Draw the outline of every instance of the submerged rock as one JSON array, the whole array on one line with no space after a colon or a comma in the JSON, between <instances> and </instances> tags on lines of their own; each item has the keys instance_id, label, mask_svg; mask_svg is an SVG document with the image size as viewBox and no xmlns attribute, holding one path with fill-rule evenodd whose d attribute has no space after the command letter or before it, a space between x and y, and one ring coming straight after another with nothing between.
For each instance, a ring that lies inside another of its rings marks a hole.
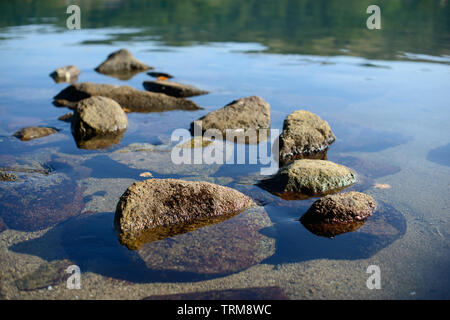
<instances>
[{"instance_id":1,"label":"submerged rock","mask_svg":"<svg viewBox=\"0 0 450 320\"><path fill-rule=\"evenodd\" d=\"M58 106L67 106L74 109L75 102L94 96L102 96L110 98L116 101L127 112L160 112L174 110L196 110L201 109L198 105L191 101L186 99L171 97L164 94L154 93L146 91L141 91L128 86L121 86L105 84L99 84L88 82L82 82L67 87L54 97L54 104Z\"/></svg>"},{"instance_id":2,"label":"submerged rock","mask_svg":"<svg viewBox=\"0 0 450 320\"><path fill-rule=\"evenodd\" d=\"M160 227L168 227L191 222L201 219L232 215L239 213L248 208L257 205L248 197L233 189L206 182L196 182L173 179L151 179L133 183L121 197L117 206L114 222L116 227L121 232L121 241L125 243L131 242L140 237L143 231L149 230Z\"/></svg>"},{"instance_id":3,"label":"submerged rock","mask_svg":"<svg viewBox=\"0 0 450 320\"><path fill-rule=\"evenodd\" d=\"M261 187L285 199L304 199L313 196L319 196L336 192L351 185L356 182L356 174L346 167L326 160L314 160L304 159L302 160L297 160L280 169L274 176L259 183Z\"/></svg>"},{"instance_id":4,"label":"submerged rock","mask_svg":"<svg viewBox=\"0 0 450 320\"><path fill-rule=\"evenodd\" d=\"M46 175L39 173L28 173L19 180L13 184L0 184L0 216L8 228L23 231L34 231L44 229L54 225L72 216L79 215L84 207L83 194L83 190L78 186L76 182L68 178L64 174L54 173Z\"/></svg>"},{"instance_id":5,"label":"submerged rock","mask_svg":"<svg viewBox=\"0 0 450 320\"><path fill-rule=\"evenodd\" d=\"M49 75L54 79L54 81L58 83L65 82L75 82L78 78L81 72L76 66L72 65L67 65L69 66L62 67L57 69Z\"/></svg>"},{"instance_id":6,"label":"submerged rock","mask_svg":"<svg viewBox=\"0 0 450 320\"><path fill-rule=\"evenodd\" d=\"M17 176L11 173L7 173L2 171L0 171L0 181L12 182L17 180L18 179Z\"/></svg>"},{"instance_id":7,"label":"submerged rock","mask_svg":"<svg viewBox=\"0 0 450 320\"><path fill-rule=\"evenodd\" d=\"M284 120L283 131L280 137L280 154L279 159L282 166L294 160L299 159L311 158L314 159L325 159L323 155L326 151L329 145L335 141L335 137L328 123L313 113L303 110L299 110L292 113Z\"/></svg>"},{"instance_id":8,"label":"submerged rock","mask_svg":"<svg viewBox=\"0 0 450 320\"><path fill-rule=\"evenodd\" d=\"M143 299L144 300L289 300L282 288L273 286L275 287L264 287L250 288L238 289L218 290L198 292L182 293L177 294L159 295L150 296Z\"/></svg>"},{"instance_id":9,"label":"submerged rock","mask_svg":"<svg viewBox=\"0 0 450 320\"><path fill-rule=\"evenodd\" d=\"M164 80L159 80L155 81L144 81L143 85L146 90L153 92L159 93L163 93L170 96L182 98L190 97L194 96L203 95L209 93L208 91L201 90L197 88L192 86Z\"/></svg>"},{"instance_id":10,"label":"submerged rock","mask_svg":"<svg viewBox=\"0 0 450 320\"><path fill-rule=\"evenodd\" d=\"M13 135L23 141L27 141L38 138L44 137L58 132L58 130L54 128L48 127L40 127L32 126L30 127L26 127L21 129L15 133Z\"/></svg>"},{"instance_id":11,"label":"submerged rock","mask_svg":"<svg viewBox=\"0 0 450 320\"><path fill-rule=\"evenodd\" d=\"M441 165L450 166L450 143L446 144L448 145L438 147L429 151L427 155L427 160Z\"/></svg>"},{"instance_id":12,"label":"submerged rock","mask_svg":"<svg viewBox=\"0 0 450 320\"><path fill-rule=\"evenodd\" d=\"M54 286L65 282L69 278L70 274L67 273L66 270L74 262L67 260L58 260L47 263L46 262L39 266L37 270L15 281L15 283L19 290L26 291L36 290L38 289L47 288L50 286Z\"/></svg>"},{"instance_id":13,"label":"submerged rock","mask_svg":"<svg viewBox=\"0 0 450 320\"><path fill-rule=\"evenodd\" d=\"M74 114L72 122L72 129L80 135L85 137L115 133L121 132L127 129L128 123L127 116L119 104L112 99L100 96L94 96L80 101L77 105Z\"/></svg>"},{"instance_id":14,"label":"submerged rock","mask_svg":"<svg viewBox=\"0 0 450 320\"><path fill-rule=\"evenodd\" d=\"M340 224L351 223L359 221L363 221L372 214L376 210L377 204L375 200L369 195L358 192L347 192L338 194L326 196L314 202L310 208L301 218L302 223L317 223L322 222L331 224L336 223Z\"/></svg>"},{"instance_id":15,"label":"submerged rock","mask_svg":"<svg viewBox=\"0 0 450 320\"><path fill-rule=\"evenodd\" d=\"M258 232L262 229L273 225L263 207L254 207L223 222L208 226L163 240L144 244L137 252L148 268L152 270L186 272L205 275L222 275L241 271L261 262L275 253L275 240Z\"/></svg>"},{"instance_id":16,"label":"submerged rock","mask_svg":"<svg viewBox=\"0 0 450 320\"><path fill-rule=\"evenodd\" d=\"M148 70L153 68L136 59L127 49L121 49L110 54L104 62L95 69L97 72L117 77L124 80L131 78L135 74L142 71Z\"/></svg>"},{"instance_id":17,"label":"submerged rock","mask_svg":"<svg viewBox=\"0 0 450 320\"><path fill-rule=\"evenodd\" d=\"M218 129L224 136L228 131L234 134L244 133L244 130L252 129L257 130L268 130L270 127L270 105L261 98L256 96L249 97L243 98L234 101L222 108L212 112L191 123L191 133L194 135L196 128L202 133L209 129Z\"/></svg>"}]
</instances>

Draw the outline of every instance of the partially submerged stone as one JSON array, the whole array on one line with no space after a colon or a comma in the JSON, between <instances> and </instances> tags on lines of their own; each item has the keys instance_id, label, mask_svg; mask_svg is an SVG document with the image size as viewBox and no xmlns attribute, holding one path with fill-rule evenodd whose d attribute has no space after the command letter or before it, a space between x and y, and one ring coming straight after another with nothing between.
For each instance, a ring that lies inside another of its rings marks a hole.
<instances>
[{"instance_id":1,"label":"partially submerged stone","mask_svg":"<svg viewBox=\"0 0 450 320\"><path fill-rule=\"evenodd\" d=\"M335 141L335 137L328 123L315 114L305 110L299 110L292 113L284 120L283 131L280 137L280 154L279 159L282 166L294 160L307 158L316 159L325 159L323 155L326 151L329 145Z\"/></svg>"},{"instance_id":2,"label":"partially submerged stone","mask_svg":"<svg viewBox=\"0 0 450 320\"><path fill-rule=\"evenodd\" d=\"M72 121L73 113L69 112L71 113L67 113L59 117L58 116L58 120L65 122L69 122L70 123Z\"/></svg>"},{"instance_id":3,"label":"partially submerged stone","mask_svg":"<svg viewBox=\"0 0 450 320\"><path fill-rule=\"evenodd\" d=\"M73 109L78 101L94 96L102 96L110 98L116 101L127 112L160 112L174 110L196 110L201 109L198 105L191 101L186 99L171 97L164 94L154 93L146 91L142 91L128 86L121 86L105 84L99 84L88 82L82 82L67 87L54 97L54 104L58 106L67 106Z\"/></svg>"},{"instance_id":4,"label":"partially submerged stone","mask_svg":"<svg viewBox=\"0 0 450 320\"><path fill-rule=\"evenodd\" d=\"M314 160L304 159L302 160L296 160L278 170L274 176L259 183L261 187L285 199L304 199L313 196L320 196L336 192L351 185L356 182L356 174L347 167L324 160Z\"/></svg>"},{"instance_id":5,"label":"partially submerged stone","mask_svg":"<svg viewBox=\"0 0 450 320\"><path fill-rule=\"evenodd\" d=\"M141 236L142 232L162 227L169 227L192 222L197 220L237 214L255 205L252 199L233 189L206 182L196 182L173 179L150 179L132 184L121 197L117 206L114 222L116 227L121 233L121 241L126 244L128 242L132 243Z\"/></svg>"},{"instance_id":6,"label":"partially submerged stone","mask_svg":"<svg viewBox=\"0 0 450 320\"><path fill-rule=\"evenodd\" d=\"M176 97L183 98L201 95L207 94L209 92L197 88L193 86L178 83L164 80L157 80L155 81L144 81L143 85L146 90L153 92L159 93L163 93L170 96Z\"/></svg>"},{"instance_id":7,"label":"partially submerged stone","mask_svg":"<svg viewBox=\"0 0 450 320\"><path fill-rule=\"evenodd\" d=\"M314 202L310 208L301 218L302 223L314 223L343 224L352 223L365 220L368 217L376 210L377 204L375 200L369 195L358 192L347 192L333 195L328 195Z\"/></svg>"},{"instance_id":8,"label":"partially submerged stone","mask_svg":"<svg viewBox=\"0 0 450 320\"><path fill-rule=\"evenodd\" d=\"M31 127L26 127L21 129L15 133L13 135L23 141L27 141L47 136L58 132L58 130L54 128L50 127L46 127L30 126Z\"/></svg>"},{"instance_id":9,"label":"partially submerged stone","mask_svg":"<svg viewBox=\"0 0 450 320\"><path fill-rule=\"evenodd\" d=\"M110 98L99 96L94 96L80 101L77 105L72 120L72 129L82 136L86 137L100 135L112 134L121 132L127 129L128 121L126 114L118 103Z\"/></svg>"},{"instance_id":10,"label":"partially submerged stone","mask_svg":"<svg viewBox=\"0 0 450 320\"><path fill-rule=\"evenodd\" d=\"M267 136L267 131L270 127L270 105L260 97L254 96L239 99L232 102L220 109L212 112L191 123L191 132L194 136L195 132L203 133L207 130L212 129L218 130L226 139L229 138L235 139L232 137L225 137L225 135L230 134L238 136L245 135L247 130L253 130L258 134L257 141L259 138L259 131L266 131L266 138Z\"/></svg>"},{"instance_id":11,"label":"partially submerged stone","mask_svg":"<svg viewBox=\"0 0 450 320\"><path fill-rule=\"evenodd\" d=\"M121 49L110 54L104 62L95 69L97 72L108 75L113 76L125 80L131 78L135 74L142 71L148 70L152 68L136 59L127 49Z\"/></svg>"},{"instance_id":12,"label":"partially submerged stone","mask_svg":"<svg viewBox=\"0 0 450 320\"><path fill-rule=\"evenodd\" d=\"M57 69L49 75L54 79L54 81L58 83L65 82L75 82L78 78L81 72L76 66L72 65L67 65L69 66L62 67Z\"/></svg>"}]
</instances>

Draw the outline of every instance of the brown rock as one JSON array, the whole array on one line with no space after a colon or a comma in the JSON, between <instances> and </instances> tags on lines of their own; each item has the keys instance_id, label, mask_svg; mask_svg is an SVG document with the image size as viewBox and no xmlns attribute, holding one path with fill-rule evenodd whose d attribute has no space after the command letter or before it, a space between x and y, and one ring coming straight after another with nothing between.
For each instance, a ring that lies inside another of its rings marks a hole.
<instances>
[{"instance_id":1,"label":"brown rock","mask_svg":"<svg viewBox=\"0 0 450 320\"><path fill-rule=\"evenodd\" d=\"M23 141L27 141L38 138L44 137L58 132L58 130L54 128L48 127L39 127L33 126L29 127L23 128L15 133L13 135Z\"/></svg>"},{"instance_id":2,"label":"brown rock","mask_svg":"<svg viewBox=\"0 0 450 320\"><path fill-rule=\"evenodd\" d=\"M0 181L12 182L17 180L17 176L11 173L8 173L0 171Z\"/></svg>"},{"instance_id":3,"label":"brown rock","mask_svg":"<svg viewBox=\"0 0 450 320\"><path fill-rule=\"evenodd\" d=\"M99 84L88 82L82 82L70 86L61 91L55 98L54 104L58 106L67 106L74 109L74 103L86 98L94 96L102 96L110 98L120 104L123 109L129 112L160 112L174 110L195 110L202 109L196 104L189 100L167 96L167 95L145 91L141 91L128 86L121 86L105 84Z\"/></svg>"},{"instance_id":4,"label":"brown rock","mask_svg":"<svg viewBox=\"0 0 450 320\"><path fill-rule=\"evenodd\" d=\"M299 110L292 113L284 120L283 131L280 137L280 163L282 166L294 160L307 158L318 159L324 159L324 157L321 153L325 153L329 145L335 141L335 137L329 126L329 124L318 116L308 111L303 110Z\"/></svg>"},{"instance_id":5,"label":"brown rock","mask_svg":"<svg viewBox=\"0 0 450 320\"><path fill-rule=\"evenodd\" d=\"M147 74L155 78L165 78L169 79L173 78L173 76L167 73L159 72L148 72Z\"/></svg>"},{"instance_id":6,"label":"brown rock","mask_svg":"<svg viewBox=\"0 0 450 320\"><path fill-rule=\"evenodd\" d=\"M192 86L164 80L159 80L155 81L144 81L143 85L146 90L153 92L159 93L163 93L170 96L176 97L183 98L201 95L207 94L208 92L197 88Z\"/></svg>"},{"instance_id":7,"label":"brown rock","mask_svg":"<svg viewBox=\"0 0 450 320\"><path fill-rule=\"evenodd\" d=\"M73 113L68 113L66 114L65 114L59 117L58 120L66 122L70 122L69 123L72 121Z\"/></svg>"},{"instance_id":8,"label":"brown rock","mask_svg":"<svg viewBox=\"0 0 450 320\"><path fill-rule=\"evenodd\" d=\"M136 59L127 49L122 49L117 51L110 54L104 62L95 69L97 72L117 77L125 80L130 78L129 76L142 71L148 70L152 68Z\"/></svg>"},{"instance_id":9,"label":"brown rock","mask_svg":"<svg viewBox=\"0 0 450 320\"><path fill-rule=\"evenodd\" d=\"M270 128L270 105L261 98L256 96L249 97L243 98L234 101L219 110L214 111L191 123L191 132L193 135L196 127L201 128L202 133L209 129L216 129L225 135L227 130L235 131L253 129L258 130L262 129L266 130Z\"/></svg>"},{"instance_id":10,"label":"brown rock","mask_svg":"<svg viewBox=\"0 0 450 320\"><path fill-rule=\"evenodd\" d=\"M64 67L56 69L54 72L49 75L54 79L54 81L58 83L65 82L73 82L77 80L81 72L76 66L72 65L69 65Z\"/></svg>"},{"instance_id":11,"label":"brown rock","mask_svg":"<svg viewBox=\"0 0 450 320\"><path fill-rule=\"evenodd\" d=\"M313 196L323 195L336 192L351 185L356 182L356 174L346 167L326 160L316 160L304 159L302 160L297 160L280 169L274 176L266 180L262 180L259 184L261 187L285 199L304 199Z\"/></svg>"},{"instance_id":12,"label":"brown rock","mask_svg":"<svg viewBox=\"0 0 450 320\"><path fill-rule=\"evenodd\" d=\"M256 204L251 199L243 194L233 189L206 182L196 182L172 179L151 179L133 183L121 197L115 213L115 226L121 233L121 240L139 237L143 231L160 227L167 227L195 221L200 219L231 215L236 214Z\"/></svg>"},{"instance_id":13,"label":"brown rock","mask_svg":"<svg viewBox=\"0 0 450 320\"><path fill-rule=\"evenodd\" d=\"M301 218L302 223L313 222L321 222L334 224L335 223L352 223L358 221L363 221L376 210L377 204L375 200L371 196L358 192L348 192L339 194L326 196L316 201L305 214Z\"/></svg>"}]
</instances>

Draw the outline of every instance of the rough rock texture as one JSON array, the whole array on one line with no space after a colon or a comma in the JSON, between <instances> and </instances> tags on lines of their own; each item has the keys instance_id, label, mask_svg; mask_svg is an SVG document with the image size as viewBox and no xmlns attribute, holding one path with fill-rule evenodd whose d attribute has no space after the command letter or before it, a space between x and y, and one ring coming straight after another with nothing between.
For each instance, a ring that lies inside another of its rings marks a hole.
<instances>
[{"instance_id":1,"label":"rough rock texture","mask_svg":"<svg viewBox=\"0 0 450 320\"><path fill-rule=\"evenodd\" d=\"M57 69L49 75L54 79L54 81L58 83L65 82L73 82L77 80L81 72L76 66L72 65L67 65L69 66L62 67Z\"/></svg>"},{"instance_id":2,"label":"rough rock texture","mask_svg":"<svg viewBox=\"0 0 450 320\"><path fill-rule=\"evenodd\" d=\"M143 91L127 86L121 86L105 84L99 84L88 82L82 82L70 86L61 91L55 98L54 104L58 106L67 106L73 108L78 101L94 96L102 96L110 98L116 101L127 112L159 112L173 110L197 110L201 108L192 101L184 99L172 97L162 94Z\"/></svg>"},{"instance_id":3,"label":"rough rock texture","mask_svg":"<svg viewBox=\"0 0 450 320\"><path fill-rule=\"evenodd\" d=\"M2 171L0 171L0 181L4 181L9 182L15 181L17 180L17 176L11 173L7 173Z\"/></svg>"},{"instance_id":4,"label":"rough rock texture","mask_svg":"<svg viewBox=\"0 0 450 320\"><path fill-rule=\"evenodd\" d=\"M58 132L58 130L54 128L48 127L42 127L30 126L32 127L27 127L23 128L15 133L13 135L23 141L27 141L38 138L44 137Z\"/></svg>"},{"instance_id":5,"label":"rough rock texture","mask_svg":"<svg viewBox=\"0 0 450 320\"><path fill-rule=\"evenodd\" d=\"M303 199L312 196L323 195L334 192L351 185L356 182L356 174L346 167L326 160L314 160L304 159L302 160L297 160L280 169L274 176L266 180L260 181L260 186L281 197L287 199Z\"/></svg>"},{"instance_id":6,"label":"rough rock texture","mask_svg":"<svg viewBox=\"0 0 450 320\"><path fill-rule=\"evenodd\" d=\"M301 222L313 222L336 223L352 223L356 221L363 221L376 210L377 204L375 200L369 195L358 192L347 192L338 194L326 196L314 202L310 208L301 218Z\"/></svg>"},{"instance_id":7,"label":"rough rock texture","mask_svg":"<svg viewBox=\"0 0 450 320\"><path fill-rule=\"evenodd\" d=\"M152 92L163 93L170 96L182 98L203 95L208 93L208 91L201 90L197 88L192 86L164 80L158 80L156 81L144 81L143 85L145 89Z\"/></svg>"},{"instance_id":8,"label":"rough rock texture","mask_svg":"<svg viewBox=\"0 0 450 320\"><path fill-rule=\"evenodd\" d=\"M260 232L261 229L271 227L272 223L263 207L253 207L223 222L203 227L193 231L162 240L144 244L137 252L150 270L186 272L205 275L222 275L242 271L272 256L275 252L275 239L269 237Z\"/></svg>"},{"instance_id":9,"label":"rough rock texture","mask_svg":"<svg viewBox=\"0 0 450 320\"><path fill-rule=\"evenodd\" d=\"M214 111L191 123L191 133L194 134L195 127L201 128L202 133L209 129L219 129L224 135L227 129L253 129L257 130L270 128L270 105L261 98L256 96L252 96L250 97L242 98L234 101L219 110Z\"/></svg>"},{"instance_id":10,"label":"rough rock texture","mask_svg":"<svg viewBox=\"0 0 450 320\"><path fill-rule=\"evenodd\" d=\"M126 115L119 104L112 99L100 96L94 96L80 101L77 105L74 114L72 122L72 128L80 134L80 136L89 136L102 135L119 132L126 130L128 125L128 120Z\"/></svg>"},{"instance_id":11,"label":"rough rock texture","mask_svg":"<svg viewBox=\"0 0 450 320\"><path fill-rule=\"evenodd\" d=\"M320 118L320 117L308 111L303 110L299 110L292 113L284 120L283 131L280 137L280 164L284 165L293 160L306 158L323 159L322 153L326 151L329 145L335 141L335 137L328 123Z\"/></svg>"},{"instance_id":12,"label":"rough rock texture","mask_svg":"<svg viewBox=\"0 0 450 320\"><path fill-rule=\"evenodd\" d=\"M121 49L117 51L110 54L104 62L95 69L96 71L104 74L113 75L119 75L122 73L136 72L148 70L152 68L136 59L127 49Z\"/></svg>"},{"instance_id":13,"label":"rough rock texture","mask_svg":"<svg viewBox=\"0 0 450 320\"><path fill-rule=\"evenodd\" d=\"M117 205L115 216L115 226L121 233L121 239L137 236L143 231L159 227L166 227L189 222L204 218L236 214L256 204L251 199L243 194L233 189L205 182L196 182L173 179L150 179L132 184L121 197Z\"/></svg>"}]
</instances>

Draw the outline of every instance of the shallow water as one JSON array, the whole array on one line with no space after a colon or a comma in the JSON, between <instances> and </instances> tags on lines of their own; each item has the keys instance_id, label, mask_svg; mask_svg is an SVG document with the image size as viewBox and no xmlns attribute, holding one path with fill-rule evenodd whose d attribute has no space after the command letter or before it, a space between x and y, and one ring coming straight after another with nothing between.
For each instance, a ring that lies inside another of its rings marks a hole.
<instances>
[{"instance_id":1,"label":"shallow water","mask_svg":"<svg viewBox=\"0 0 450 320\"><path fill-rule=\"evenodd\" d=\"M0 210L4 212L31 212L57 215L43 224L2 216L9 229L0 233L2 246L0 298L73 298L73 293L66 291L58 265L48 281L29 287L18 279L36 278L48 262L68 261L79 266L87 280L79 296L86 298L122 298L128 287L144 288L136 298L205 290L205 280L218 290L271 286L271 280L290 298L450 298L450 232L450 170L448 163L450 80L449 6L446 1L406 2L396 6L383 2L386 13L382 31L365 30L365 1L341 1L341 10L322 1L280 1L278 11L267 1L219 2L215 8L209 2L157 1L147 4L137 1L85 1L80 4L84 16L81 30L65 30L65 8L57 1L32 2L27 6L20 1L2 1L0 9L0 167L49 168L50 174L44 178L38 173L21 173L22 184L1 182ZM285 117L296 109L308 109L328 121L337 138L328 151L328 159L351 167L359 174L360 182L351 188L371 194L382 206L359 230L328 239L311 233L298 220L314 200L285 201L255 186L261 165L175 166L169 162L170 136L176 128L188 129L191 122L237 98L257 94L271 104L271 129L281 129ZM137 58L163 72L175 75L174 80L208 90L210 94L192 98L203 110L128 114L129 126L120 143L98 150L78 149L69 124L56 119L70 110L52 105L52 98L69 84L55 84L48 75L57 67L75 63L81 70L80 81L128 85L142 90L143 81L153 79L144 72L124 81L97 73L93 70L114 50L127 47ZM251 196L264 207L266 213L254 216L241 215L220 223L150 244L145 250L131 251L120 244L112 226L115 206L122 192L146 170L158 178L170 177L209 181L233 187ZM11 136L16 130L29 125L44 125L62 129L58 134L26 142ZM366 288L366 267L372 264L381 265L384 288L376 292ZM132 143L151 144L152 150L126 149ZM232 259L234 250L242 250L242 259ZM103 293L91 293L97 285ZM408 22L420 16L417 25ZM105 281L110 278L127 283ZM47 291L48 284L58 289ZM82 217L71 217L79 211Z\"/></svg>"}]
</instances>

